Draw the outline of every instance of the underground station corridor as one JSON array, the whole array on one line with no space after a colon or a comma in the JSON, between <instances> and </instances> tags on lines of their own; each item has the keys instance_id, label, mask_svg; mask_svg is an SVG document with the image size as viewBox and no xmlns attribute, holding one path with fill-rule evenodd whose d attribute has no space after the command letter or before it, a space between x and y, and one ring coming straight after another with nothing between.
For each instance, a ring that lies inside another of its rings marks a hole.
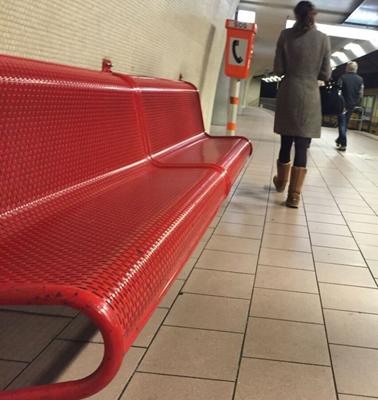
<instances>
[{"instance_id":1,"label":"underground station corridor","mask_svg":"<svg viewBox=\"0 0 378 400\"><path fill-rule=\"evenodd\" d=\"M299 3L314 20L299 36L328 35L318 74L305 88L315 85L316 95L310 113L303 107L297 115L302 122L318 112L321 135L296 135L288 164L281 161L286 132L277 132L294 105L311 103L290 85L294 68L309 64L307 59L291 63L281 52L309 48L295 41L280 47L282 28L294 33L303 17L296 1L171 1L79 2L0 0L0 400L378 400L378 6L375 1L316 1ZM359 102L348 108L345 81L358 75ZM284 164L290 168L281 191L277 183ZM305 164L297 165L300 143L306 143ZM347 127L347 145L339 137L342 124ZM297 170L305 171L300 185L294 179ZM342 99L342 110L334 105Z\"/></svg>"}]
</instances>

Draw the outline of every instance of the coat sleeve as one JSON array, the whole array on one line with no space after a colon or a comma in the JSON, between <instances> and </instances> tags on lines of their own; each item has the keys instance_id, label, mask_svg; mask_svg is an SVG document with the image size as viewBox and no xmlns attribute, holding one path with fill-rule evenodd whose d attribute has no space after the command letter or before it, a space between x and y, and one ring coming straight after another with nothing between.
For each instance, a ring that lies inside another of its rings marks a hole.
<instances>
[{"instance_id":1,"label":"coat sleeve","mask_svg":"<svg viewBox=\"0 0 378 400\"><path fill-rule=\"evenodd\" d=\"M284 50L284 35L283 31L282 31L279 38L277 42L275 57L274 62L274 73L279 76L285 75L286 71L286 66Z\"/></svg>"},{"instance_id":2,"label":"coat sleeve","mask_svg":"<svg viewBox=\"0 0 378 400\"><path fill-rule=\"evenodd\" d=\"M330 57L331 49L330 42L328 36L324 36L324 45L323 58L318 78L320 80L327 81L330 79L332 71L331 69L330 62Z\"/></svg>"}]
</instances>

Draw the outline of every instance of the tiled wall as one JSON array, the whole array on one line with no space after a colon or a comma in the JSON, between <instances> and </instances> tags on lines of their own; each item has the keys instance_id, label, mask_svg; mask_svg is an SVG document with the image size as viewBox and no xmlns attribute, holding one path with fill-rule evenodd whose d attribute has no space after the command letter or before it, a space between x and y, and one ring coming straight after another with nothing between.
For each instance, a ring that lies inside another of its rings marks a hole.
<instances>
[{"instance_id":1,"label":"tiled wall","mask_svg":"<svg viewBox=\"0 0 378 400\"><path fill-rule=\"evenodd\" d=\"M224 19L233 16L238 0L59 0L0 0L0 53L15 55L96 69L100 68L102 58L106 56L112 59L115 70L136 74L149 75L177 79L181 73L184 79L192 82L200 87L206 126L210 121L217 80L224 48L225 34Z\"/></svg>"}]
</instances>

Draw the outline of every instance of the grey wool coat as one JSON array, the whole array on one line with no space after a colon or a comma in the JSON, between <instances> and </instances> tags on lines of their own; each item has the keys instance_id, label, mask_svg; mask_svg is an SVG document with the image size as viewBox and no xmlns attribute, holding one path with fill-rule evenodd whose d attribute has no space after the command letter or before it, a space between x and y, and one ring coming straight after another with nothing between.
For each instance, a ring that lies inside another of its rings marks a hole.
<instances>
[{"instance_id":1,"label":"grey wool coat","mask_svg":"<svg viewBox=\"0 0 378 400\"><path fill-rule=\"evenodd\" d=\"M330 43L328 37L314 27L302 34L298 34L293 28L283 30L278 40L277 45L274 64L274 72L279 76L285 75L279 86L277 99L274 129L277 134L313 138L319 138L321 130L321 107L318 80L328 81L331 75L330 58Z\"/></svg>"}]
</instances>

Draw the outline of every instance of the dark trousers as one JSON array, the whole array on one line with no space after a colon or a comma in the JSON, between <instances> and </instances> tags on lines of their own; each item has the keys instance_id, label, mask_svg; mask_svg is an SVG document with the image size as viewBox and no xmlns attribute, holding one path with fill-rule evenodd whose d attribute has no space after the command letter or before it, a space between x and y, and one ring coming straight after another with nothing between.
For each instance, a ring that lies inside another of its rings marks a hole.
<instances>
[{"instance_id":1,"label":"dark trousers","mask_svg":"<svg viewBox=\"0 0 378 400\"><path fill-rule=\"evenodd\" d=\"M338 123L339 137L337 138L337 142L342 146L347 146L347 130L349 121L353 112L353 108L347 110L343 113L338 116Z\"/></svg>"},{"instance_id":2,"label":"dark trousers","mask_svg":"<svg viewBox=\"0 0 378 400\"><path fill-rule=\"evenodd\" d=\"M306 167L307 163L307 150L311 142L311 138L281 135L281 145L279 155L279 161L282 163L286 163L290 162L290 157L291 149L294 142L295 149L294 166L299 167Z\"/></svg>"}]
</instances>

